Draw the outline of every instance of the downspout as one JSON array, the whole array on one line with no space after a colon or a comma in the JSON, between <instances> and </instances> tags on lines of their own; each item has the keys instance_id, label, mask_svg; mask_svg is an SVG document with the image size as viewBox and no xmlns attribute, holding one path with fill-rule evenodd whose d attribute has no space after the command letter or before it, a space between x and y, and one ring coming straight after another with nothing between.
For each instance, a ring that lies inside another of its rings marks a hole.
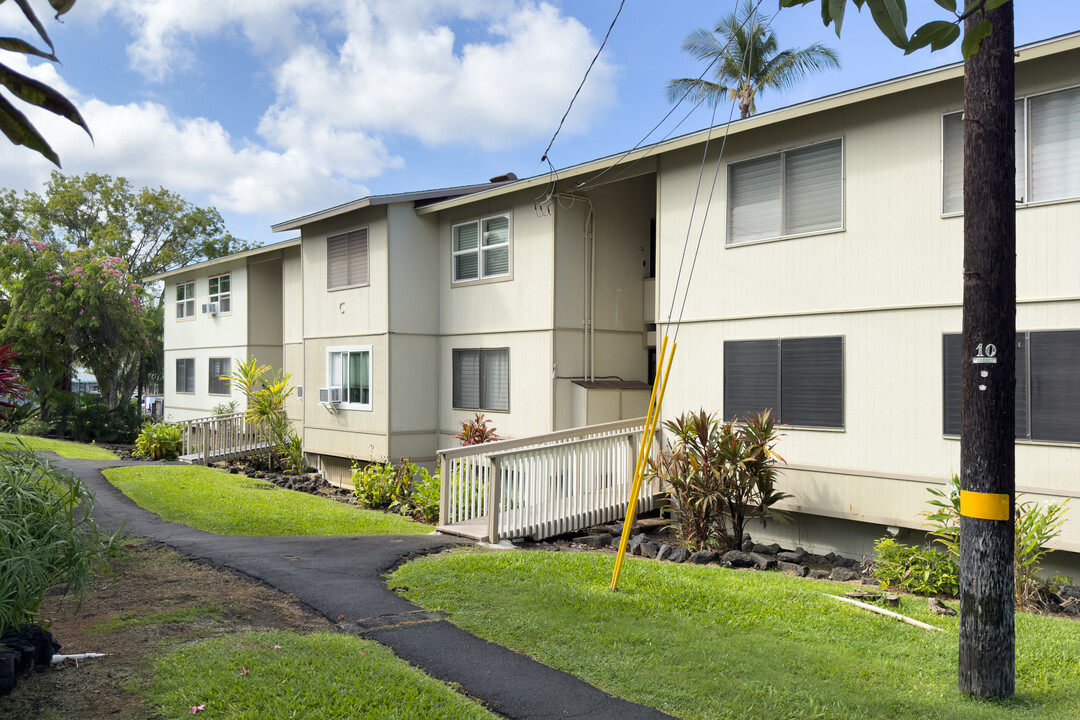
<instances>
[{"instance_id":1,"label":"downspout","mask_svg":"<svg viewBox=\"0 0 1080 720\"><path fill-rule=\"evenodd\" d=\"M583 230L583 352L582 376L589 380L594 379L594 343L593 312L595 296L595 213L593 203L589 197L568 193L557 193L557 199L567 198L572 202L580 201L588 207Z\"/></svg>"}]
</instances>

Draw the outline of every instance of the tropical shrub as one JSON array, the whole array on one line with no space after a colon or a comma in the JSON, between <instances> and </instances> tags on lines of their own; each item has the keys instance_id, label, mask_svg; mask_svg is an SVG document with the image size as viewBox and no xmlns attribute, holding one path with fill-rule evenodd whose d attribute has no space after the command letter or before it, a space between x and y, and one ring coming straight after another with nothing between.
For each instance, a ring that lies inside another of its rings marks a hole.
<instances>
[{"instance_id":1,"label":"tropical shrub","mask_svg":"<svg viewBox=\"0 0 1080 720\"><path fill-rule=\"evenodd\" d=\"M916 547L896 542L892 537L879 539L875 544L877 557L874 563L874 575L884 587L892 587L918 594L955 596L959 587L959 573L954 557L949 553L930 546Z\"/></svg>"},{"instance_id":2,"label":"tropical shrub","mask_svg":"<svg viewBox=\"0 0 1080 720\"><path fill-rule=\"evenodd\" d=\"M146 423L136 440L134 454L135 456L151 460L177 460L182 447L182 431L179 426L162 423Z\"/></svg>"},{"instance_id":3,"label":"tropical shrub","mask_svg":"<svg viewBox=\"0 0 1080 720\"><path fill-rule=\"evenodd\" d=\"M1039 575L1041 568L1039 562L1053 550L1045 546L1058 535L1064 522L1068 499L1060 503L1051 502L1044 505L1033 501L1020 501L1021 495L1017 495L1014 513L1014 581L1017 607L1038 605L1044 593L1053 591L1054 580L1044 580ZM945 490L928 489L935 498L927 502L936 509L921 513L933 527L930 533L958 561L960 553L960 481L955 472Z\"/></svg>"},{"instance_id":4,"label":"tropical shrub","mask_svg":"<svg viewBox=\"0 0 1080 720\"><path fill-rule=\"evenodd\" d=\"M791 495L776 490L777 463L785 461L774 450L779 436L769 410L740 422L721 422L718 417L701 411L689 413L665 423L665 427L674 437L673 442L650 462L649 473L669 487L669 504L681 542L693 549L715 546L736 547L741 544L747 522L754 518L784 520L785 516L772 506Z\"/></svg>"},{"instance_id":5,"label":"tropical shrub","mask_svg":"<svg viewBox=\"0 0 1080 720\"><path fill-rule=\"evenodd\" d=\"M482 413L476 413L474 418L468 420L460 421L461 431L452 437L460 440L463 446L476 445L496 441L502 439L497 434L494 426L489 427L490 420L485 418Z\"/></svg>"},{"instance_id":6,"label":"tropical shrub","mask_svg":"<svg viewBox=\"0 0 1080 720\"><path fill-rule=\"evenodd\" d=\"M84 393L62 393L55 398L54 413L50 417L56 432L62 436L80 442L128 443L133 442L143 422L137 402L130 400L118 402L116 406L110 409L101 394Z\"/></svg>"},{"instance_id":7,"label":"tropical shrub","mask_svg":"<svg viewBox=\"0 0 1080 720\"><path fill-rule=\"evenodd\" d=\"M284 373L280 370L274 375L270 374L271 367L260 363L252 356L246 361L239 361L233 374L220 377L240 388L246 399L245 417L258 425L261 437L271 445L279 463L298 474L303 472L307 465L302 448L302 441L296 434L291 422L286 416L285 402L295 388L291 383L291 373Z\"/></svg>"},{"instance_id":8,"label":"tropical shrub","mask_svg":"<svg viewBox=\"0 0 1080 720\"><path fill-rule=\"evenodd\" d=\"M45 422L38 418L29 418L18 425L15 430L18 434L32 436L42 437L51 433L53 429L49 423Z\"/></svg>"},{"instance_id":9,"label":"tropical shrub","mask_svg":"<svg viewBox=\"0 0 1080 720\"><path fill-rule=\"evenodd\" d=\"M440 494L440 477L438 471L433 474L411 462L410 458L401 458L399 465L395 467L392 463L369 463L362 465L354 465L352 475L355 496L362 506L371 509L385 509L413 518L433 522L438 519Z\"/></svg>"},{"instance_id":10,"label":"tropical shrub","mask_svg":"<svg viewBox=\"0 0 1080 720\"><path fill-rule=\"evenodd\" d=\"M217 404L211 410L212 414L216 416L227 415L236 412L238 405L237 400L230 400L230 401Z\"/></svg>"},{"instance_id":11,"label":"tropical shrub","mask_svg":"<svg viewBox=\"0 0 1080 720\"><path fill-rule=\"evenodd\" d=\"M104 562L114 540L103 534L91 517L93 496L78 479L60 471L24 448L0 447L0 601L0 633L34 620L45 592L54 585L63 584L65 592L81 599L96 569Z\"/></svg>"}]
</instances>

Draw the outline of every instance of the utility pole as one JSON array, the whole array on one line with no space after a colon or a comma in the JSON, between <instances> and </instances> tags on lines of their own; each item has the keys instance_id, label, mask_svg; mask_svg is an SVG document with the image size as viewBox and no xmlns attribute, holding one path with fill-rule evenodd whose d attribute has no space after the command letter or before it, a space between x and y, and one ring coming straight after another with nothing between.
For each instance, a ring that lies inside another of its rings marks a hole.
<instances>
[{"instance_id":1,"label":"utility pole","mask_svg":"<svg viewBox=\"0 0 1080 720\"><path fill-rule=\"evenodd\" d=\"M982 698L1008 698L1015 692L1014 559L1015 429L1015 201L1015 95L1013 2L1008 2L992 10L975 12L965 20L965 31L988 19L993 31L983 39L979 50L964 62L964 244L962 377L959 683L960 691Z\"/></svg>"}]
</instances>

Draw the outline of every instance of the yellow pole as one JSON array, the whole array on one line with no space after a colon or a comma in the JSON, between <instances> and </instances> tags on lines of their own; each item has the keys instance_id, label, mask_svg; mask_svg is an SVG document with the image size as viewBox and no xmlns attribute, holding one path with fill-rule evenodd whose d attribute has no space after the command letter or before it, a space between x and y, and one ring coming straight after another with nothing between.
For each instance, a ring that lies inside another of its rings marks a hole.
<instances>
[{"instance_id":1,"label":"yellow pole","mask_svg":"<svg viewBox=\"0 0 1080 720\"><path fill-rule=\"evenodd\" d=\"M671 352L665 358L664 354L669 338L665 336L662 345L661 354L658 360L658 369L667 360L661 383L659 372L654 379L653 391L646 420L645 432L640 445L627 511L611 584L611 590L616 590L621 572L629 537L636 512L636 506L652 441L657 423L677 343L672 343Z\"/></svg>"}]
</instances>

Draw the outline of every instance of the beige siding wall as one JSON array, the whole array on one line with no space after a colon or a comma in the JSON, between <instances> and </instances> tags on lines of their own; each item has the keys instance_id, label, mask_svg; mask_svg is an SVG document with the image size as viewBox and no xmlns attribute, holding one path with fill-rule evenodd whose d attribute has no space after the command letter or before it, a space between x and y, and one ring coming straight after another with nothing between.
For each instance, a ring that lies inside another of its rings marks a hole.
<instances>
[{"instance_id":1,"label":"beige siding wall","mask_svg":"<svg viewBox=\"0 0 1080 720\"><path fill-rule=\"evenodd\" d=\"M305 339L338 337L351 335L385 333L388 329L387 223L385 206L368 208L307 226L303 230L303 332ZM368 227L369 263L369 282L368 286L331 290L327 290L327 262L326 239L331 236L363 228Z\"/></svg>"},{"instance_id":2,"label":"beige siding wall","mask_svg":"<svg viewBox=\"0 0 1080 720\"><path fill-rule=\"evenodd\" d=\"M664 407L664 418L691 409L723 410L723 344L725 340L843 335L845 341L843 430L785 429L778 450L793 467L784 473L783 488L796 496L785 506L817 515L905 527L919 527L929 488L959 469L959 440L942 436L942 333L960 331L962 288L962 218L941 216L941 114L959 109L962 87L957 81L730 137L724 161L737 161L842 136L844 143L845 211L843 231L726 248L726 173L722 170L703 240ZM1080 224L1080 201L1018 208L1018 330L1080 329L1080 247L1072 230ZM657 294L662 317L671 297L700 161L700 147L662 156L659 186L661 255ZM1080 448L1023 441L1017 444L1017 487L1039 499L1080 495ZM1026 69L1020 94L1062 85L1061 73L1037 74ZM1071 508L1071 520L1056 546L1080 552L1080 513Z\"/></svg>"},{"instance_id":3,"label":"beige siding wall","mask_svg":"<svg viewBox=\"0 0 1080 720\"><path fill-rule=\"evenodd\" d=\"M535 191L530 190L439 213L439 331L444 335L452 335L545 329L552 328L554 277L553 219L551 215L538 215L533 206ZM452 286L451 238L452 226L456 223L503 213L510 213L511 237L511 278L470 284Z\"/></svg>"},{"instance_id":4,"label":"beige siding wall","mask_svg":"<svg viewBox=\"0 0 1080 720\"><path fill-rule=\"evenodd\" d=\"M230 395L209 394L209 358L231 358L230 365L235 368L236 358L246 358L250 349L245 346L225 346L210 348L182 348L165 351L164 420L175 421L208 416L216 405L236 400L240 410L245 405L242 393L235 387L230 388ZM195 393L176 393L176 360L181 359L194 358ZM280 359L280 347L276 352Z\"/></svg>"},{"instance_id":5,"label":"beige siding wall","mask_svg":"<svg viewBox=\"0 0 1080 720\"><path fill-rule=\"evenodd\" d=\"M393 333L438 334L439 270L439 228L437 219L432 216L417 216L410 202L388 206L390 292L389 319Z\"/></svg>"},{"instance_id":6,"label":"beige siding wall","mask_svg":"<svg viewBox=\"0 0 1080 720\"><path fill-rule=\"evenodd\" d=\"M438 425L439 381L439 340L435 336L395 335L390 337L390 390L391 406L390 425L393 436L392 448L394 457L419 453L417 457L427 459L434 456Z\"/></svg>"},{"instance_id":7,"label":"beige siding wall","mask_svg":"<svg viewBox=\"0 0 1080 720\"><path fill-rule=\"evenodd\" d=\"M387 335L353 335L305 340L304 346L304 395L305 449L310 452L367 460L385 460L388 456L387 434L389 413L389 371ZM340 408L333 412L319 405L318 389L328 386L327 369L327 351L329 347L372 346L372 411Z\"/></svg>"},{"instance_id":8,"label":"beige siding wall","mask_svg":"<svg viewBox=\"0 0 1080 720\"><path fill-rule=\"evenodd\" d=\"M509 412L482 411L493 423L499 435L506 438L523 437L549 432L552 426L552 382L551 378L552 338L551 331L539 331L442 337L439 346L439 448L457 446L458 442L450 437L460 430L460 421L471 419L477 411L453 409L452 352L453 348L509 348L509 383L510 391Z\"/></svg>"},{"instance_id":9,"label":"beige siding wall","mask_svg":"<svg viewBox=\"0 0 1080 720\"><path fill-rule=\"evenodd\" d=\"M315 393L317 401L318 388L321 386L308 386L305 374L304 351L303 343L291 343L282 345L283 369L292 375L292 384L304 389L299 392L292 393L286 402L285 409L288 417L301 427L305 418L304 405L305 400L299 397L301 391L306 399L308 392Z\"/></svg>"},{"instance_id":10,"label":"beige siding wall","mask_svg":"<svg viewBox=\"0 0 1080 720\"><path fill-rule=\"evenodd\" d=\"M247 270L245 259L240 259L235 262L207 269L196 270L166 279L165 287L165 312L164 335L165 347L173 349L203 347L232 347L248 344L248 320L249 314ZM208 277L231 272L231 312L212 317L202 312L201 306L208 301ZM176 320L176 286L191 281L195 281L195 317Z\"/></svg>"},{"instance_id":11,"label":"beige siding wall","mask_svg":"<svg viewBox=\"0 0 1080 720\"><path fill-rule=\"evenodd\" d=\"M283 338L283 283L282 260L280 256L268 259L261 259L257 262L249 262L247 270L247 287L249 315L249 343L256 346L275 345L280 348Z\"/></svg>"},{"instance_id":12,"label":"beige siding wall","mask_svg":"<svg viewBox=\"0 0 1080 720\"><path fill-rule=\"evenodd\" d=\"M282 319L282 337L284 343L298 343L302 341L304 333L303 318L303 307L304 299L303 290L304 284L301 248L289 248L282 261L283 312Z\"/></svg>"}]
</instances>

